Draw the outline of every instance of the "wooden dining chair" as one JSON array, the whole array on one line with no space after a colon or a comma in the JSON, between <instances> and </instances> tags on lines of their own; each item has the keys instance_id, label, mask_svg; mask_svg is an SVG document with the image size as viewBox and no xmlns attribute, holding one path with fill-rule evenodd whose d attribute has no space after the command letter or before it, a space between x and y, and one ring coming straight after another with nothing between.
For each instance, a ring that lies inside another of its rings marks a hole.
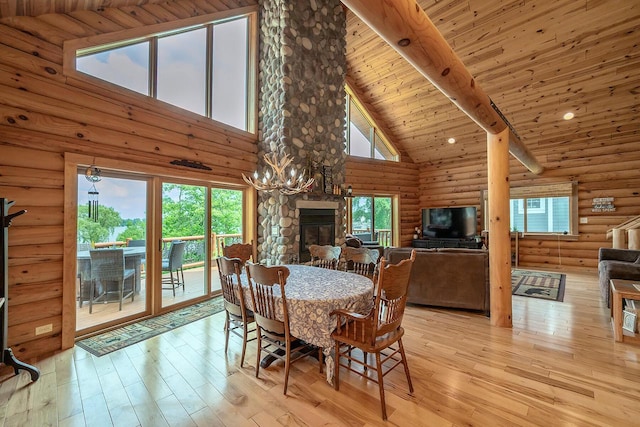
<instances>
[{"instance_id":1,"label":"wooden dining chair","mask_svg":"<svg viewBox=\"0 0 640 427\"><path fill-rule=\"evenodd\" d=\"M337 326L331 337L335 340L334 377L334 388L339 391L339 372L341 366L367 379L377 383L379 387L382 418L387 419L383 377L399 365L403 365L409 388L409 392L414 393L402 340L404 330L401 325L406 304L409 281L412 266L415 259L415 250L412 250L411 257L396 264L386 264L385 258L381 259L377 282L377 288L374 305L370 313L366 316L345 310L336 310L331 313L337 316ZM361 360L352 354L353 348L359 349L365 354ZM369 364L369 353L375 354L375 365ZM369 376L369 372L374 372L376 377ZM345 359L347 363L342 363L340 359Z\"/></svg>"},{"instance_id":2,"label":"wooden dining chair","mask_svg":"<svg viewBox=\"0 0 640 427\"><path fill-rule=\"evenodd\" d=\"M125 269L124 249L98 249L89 251L91 263L91 279L89 293L89 313L92 313L93 304L103 297L105 302L109 302L109 294L116 294L119 302L119 311L122 310L122 303L124 299L131 297L131 301L134 302L135 292L135 269ZM126 289L126 282L131 278L131 287ZM95 296L96 290L100 290L100 294Z\"/></svg>"},{"instance_id":3,"label":"wooden dining chair","mask_svg":"<svg viewBox=\"0 0 640 427\"><path fill-rule=\"evenodd\" d=\"M255 340L255 337L248 339L249 333L256 331L253 312L246 308L244 291L241 282L241 273L243 266L241 259L235 258L220 257L216 259L218 268L223 296L226 315L224 328L225 334L225 354L227 353L230 333L233 333L242 339L241 368L243 365L246 352L246 346L247 342ZM252 323L254 328L249 328Z\"/></svg>"},{"instance_id":4,"label":"wooden dining chair","mask_svg":"<svg viewBox=\"0 0 640 427\"><path fill-rule=\"evenodd\" d=\"M380 254L378 250L364 247L357 248L349 247L345 247L343 250L344 257L346 262L347 270L370 278L374 281L377 270L377 264Z\"/></svg>"},{"instance_id":5,"label":"wooden dining chair","mask_svg":"<svg viewBox=\"0 0 640 427\"><path fill-rule=\"evenodd\" d=\"M315 245L315 244L308 247L311 257L311 261L312 265L323 268L336 270L338 265L339 260L341 253L341 249L342 248L330 245Z\"/></svg>"},{"instance_id":6,"label":"wooden dining chair","mask_svg":"<svg viewBox=\"0 0 640 427\"><path fill-rule=\"evenodd\" d=\"M244 265L248 261L254 261L253 255L254 249L252 240L250 243L235 243L226 247L223 240L222 242L222 255L228 258L237 258L241 260Z\"/></svg>"},{"instance_id":7,"label":"wooden dining chair","mask_svg":"<svg viewBox=\"0 0 640 427\"><path fill-rule=\"evenodd\" d=\"M249 262L246 266L247 275L255 317L257 332L257 341L258 345L256 367L256 378L259 374L261 356L263 352L276 359L283 360L285 365L284 395L287 391L289 374L291 364L300 359L317 351L320 365L320 371L322 371L322 349L313 347L294 337L290 332L288 311L285 290L287 278L290 272L288 268L284 266L267 267Z\"/></svg>"}]
</instances>

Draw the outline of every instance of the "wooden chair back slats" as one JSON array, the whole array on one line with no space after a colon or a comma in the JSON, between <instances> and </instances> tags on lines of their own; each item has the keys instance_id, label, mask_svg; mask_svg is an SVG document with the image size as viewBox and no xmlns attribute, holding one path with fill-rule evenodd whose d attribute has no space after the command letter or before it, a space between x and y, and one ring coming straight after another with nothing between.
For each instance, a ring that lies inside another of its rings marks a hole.
<instances>
[{"instance_id":1,"label":"wooden chair back slats","mask_svg":"<svg viewBox=\"0 0 640 427\"><path fill-rule=\"evenodd\" d=\"M309 249L312 265L329 269L337 269L338 264L340 257L342 248L340 247L328 245L310 245Z\"/></svg>"},{"instance_id":2,"label":"wooden chair back slats","mask_svg":"<svg viewBox=\"0 0 640 427\"><path fill-rule=\"evenodd\" d=\"M253 241L249 243L236 243L228 246L222 245L222 252L224 257L231 258L237 258L241 260L243 264L253 259L253 250L254 252Z\"/></svg>"},{"instance_id":3,"label":"wooden chair back slats","mask_svg":"<svg viewBox=\"0 0 640 427\"><path fill-rule=\"evenodd\" d=\"M361 275L374 279L377 264L379 256L379 251L374 249L365 248L363 247L359 248L345 247L343 251L348 270Z\"/></svg>"},{"instance_id":4,"label":"wooden chair back slats","mask_svg":"<svg viewBox=\"0 0 640 427\"><path fill-rule=\"evenodd\" d=\"M378 278L376 299L374 306L377 311L376 315L377 323L377 330L373 340L380 336L384 335L400 327L405 309L406 305L408 288L412 265L415 258L415 251L413 251L410 258L402 261L396 265L387 265L383 257L381 261L381 266Z\"/></svg>"},{"instance_id":5,"label":"wooden chair back slats","mask_svg":"<svg viewBox=\"0 0 640 427\"><path fill-rule=\"evenodd\" d=\"M267 267L252 263L248 263L246 266L255 317L258 324L264 331L274 335L283 335L288 333L288 315L286 303L285 286L287 277L289 276L289 271L285 266ZM278 286L280 297L280 307L276 300L274 290ZM283 321L278 320L277 316L279 309L283 314Z\"/></svg>"},{"instance_id":6,"label":"wooden chair back slats","mask_svg":"<svg viewBox=\"0 0 640 427\"><path fill-rule=\"evenodd\" d=\"M241 316L243 308L245 305L244 296L242 288L239 284L240 276L241 260L236 258L219 257L216 261L218 266L224 302L225 304L225 309L236 316Z\"/></svg>"},{"instance_id":7,"label":"wooden chair back slats","mask_svg":"<svg viewBox=\"0 0 640 427\"><path fill-rule=\"evenodd\" d=\"M222 256L216 259L218 268L226 313L225 324L225 354L227 353L229 338L231 331L243 340L240 366L243 366L246 350L246 346L247 342L257 338L249 339L248 334L256 329L249 329L249 324L254 323L254 314L246 308L244 292L241 281L241 271L243 263L239 258L230 258ZM241 335L237 330L242 330Z\"/></svg>"}]
</instances>

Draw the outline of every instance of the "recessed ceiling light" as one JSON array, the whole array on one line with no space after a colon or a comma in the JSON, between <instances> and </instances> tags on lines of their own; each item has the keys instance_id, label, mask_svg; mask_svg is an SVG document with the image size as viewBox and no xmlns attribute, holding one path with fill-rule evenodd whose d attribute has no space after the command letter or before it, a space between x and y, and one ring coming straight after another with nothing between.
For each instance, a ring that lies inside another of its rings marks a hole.
<instances>
[{"instance_id":1,"label":"recessed ceiling light","mask_svg":"<svg viewBox=\"0 0 640 427\"><path fill-rule=\"evenodd\" d=\"M563 117L564 120L570 120L574 118L574 113L570 112L568 112L564 114Z\"/></svg>"},{"instance_id":2,"label":"recessed ceiling light","mask_svg":"<svg viewBox=\"0 0 640 427\"><path fill-rule=\"evenodd\" d=\"M456 141L456 139L452 137L448 138L447 142L450 144L454 144Z\"/></svg>"}]
</instances>

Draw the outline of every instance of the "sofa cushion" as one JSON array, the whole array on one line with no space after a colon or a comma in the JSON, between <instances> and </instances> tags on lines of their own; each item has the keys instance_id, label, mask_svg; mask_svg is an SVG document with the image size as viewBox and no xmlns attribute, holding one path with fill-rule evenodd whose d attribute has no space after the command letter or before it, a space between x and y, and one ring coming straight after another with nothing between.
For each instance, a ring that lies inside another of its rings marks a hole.
<instances>
[{"instance_id":1,"label":"sofa cushion","mask_svg":"<svg viewBox=\"0 0 640 427\"><path fill-rule=\"evenodd\" d=\"M478 254L479 249L462 248L437 248L435 249L439 252L460 253L466 253L479 255Z\"/></svg>"}]
</instances>

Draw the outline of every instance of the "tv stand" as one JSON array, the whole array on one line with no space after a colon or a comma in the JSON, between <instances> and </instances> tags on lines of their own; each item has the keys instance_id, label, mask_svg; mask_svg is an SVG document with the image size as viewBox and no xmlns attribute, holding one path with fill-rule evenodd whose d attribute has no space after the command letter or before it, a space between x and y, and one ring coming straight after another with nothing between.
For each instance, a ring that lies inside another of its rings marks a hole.
<instances>
[{"instance_id":1,"label":"tv stand","mask_svg":"<svg viewBox=\"0 0 640 427\"><path fill-rule=\"evenodd\" d=\"M477 249L481 249L483 245L482 241L477 242L476 240L472 239L449 239L429 238L424 239L414 239L412 242L412 247L417 248L458 248Z\"/></svg>"}]
</instances>

